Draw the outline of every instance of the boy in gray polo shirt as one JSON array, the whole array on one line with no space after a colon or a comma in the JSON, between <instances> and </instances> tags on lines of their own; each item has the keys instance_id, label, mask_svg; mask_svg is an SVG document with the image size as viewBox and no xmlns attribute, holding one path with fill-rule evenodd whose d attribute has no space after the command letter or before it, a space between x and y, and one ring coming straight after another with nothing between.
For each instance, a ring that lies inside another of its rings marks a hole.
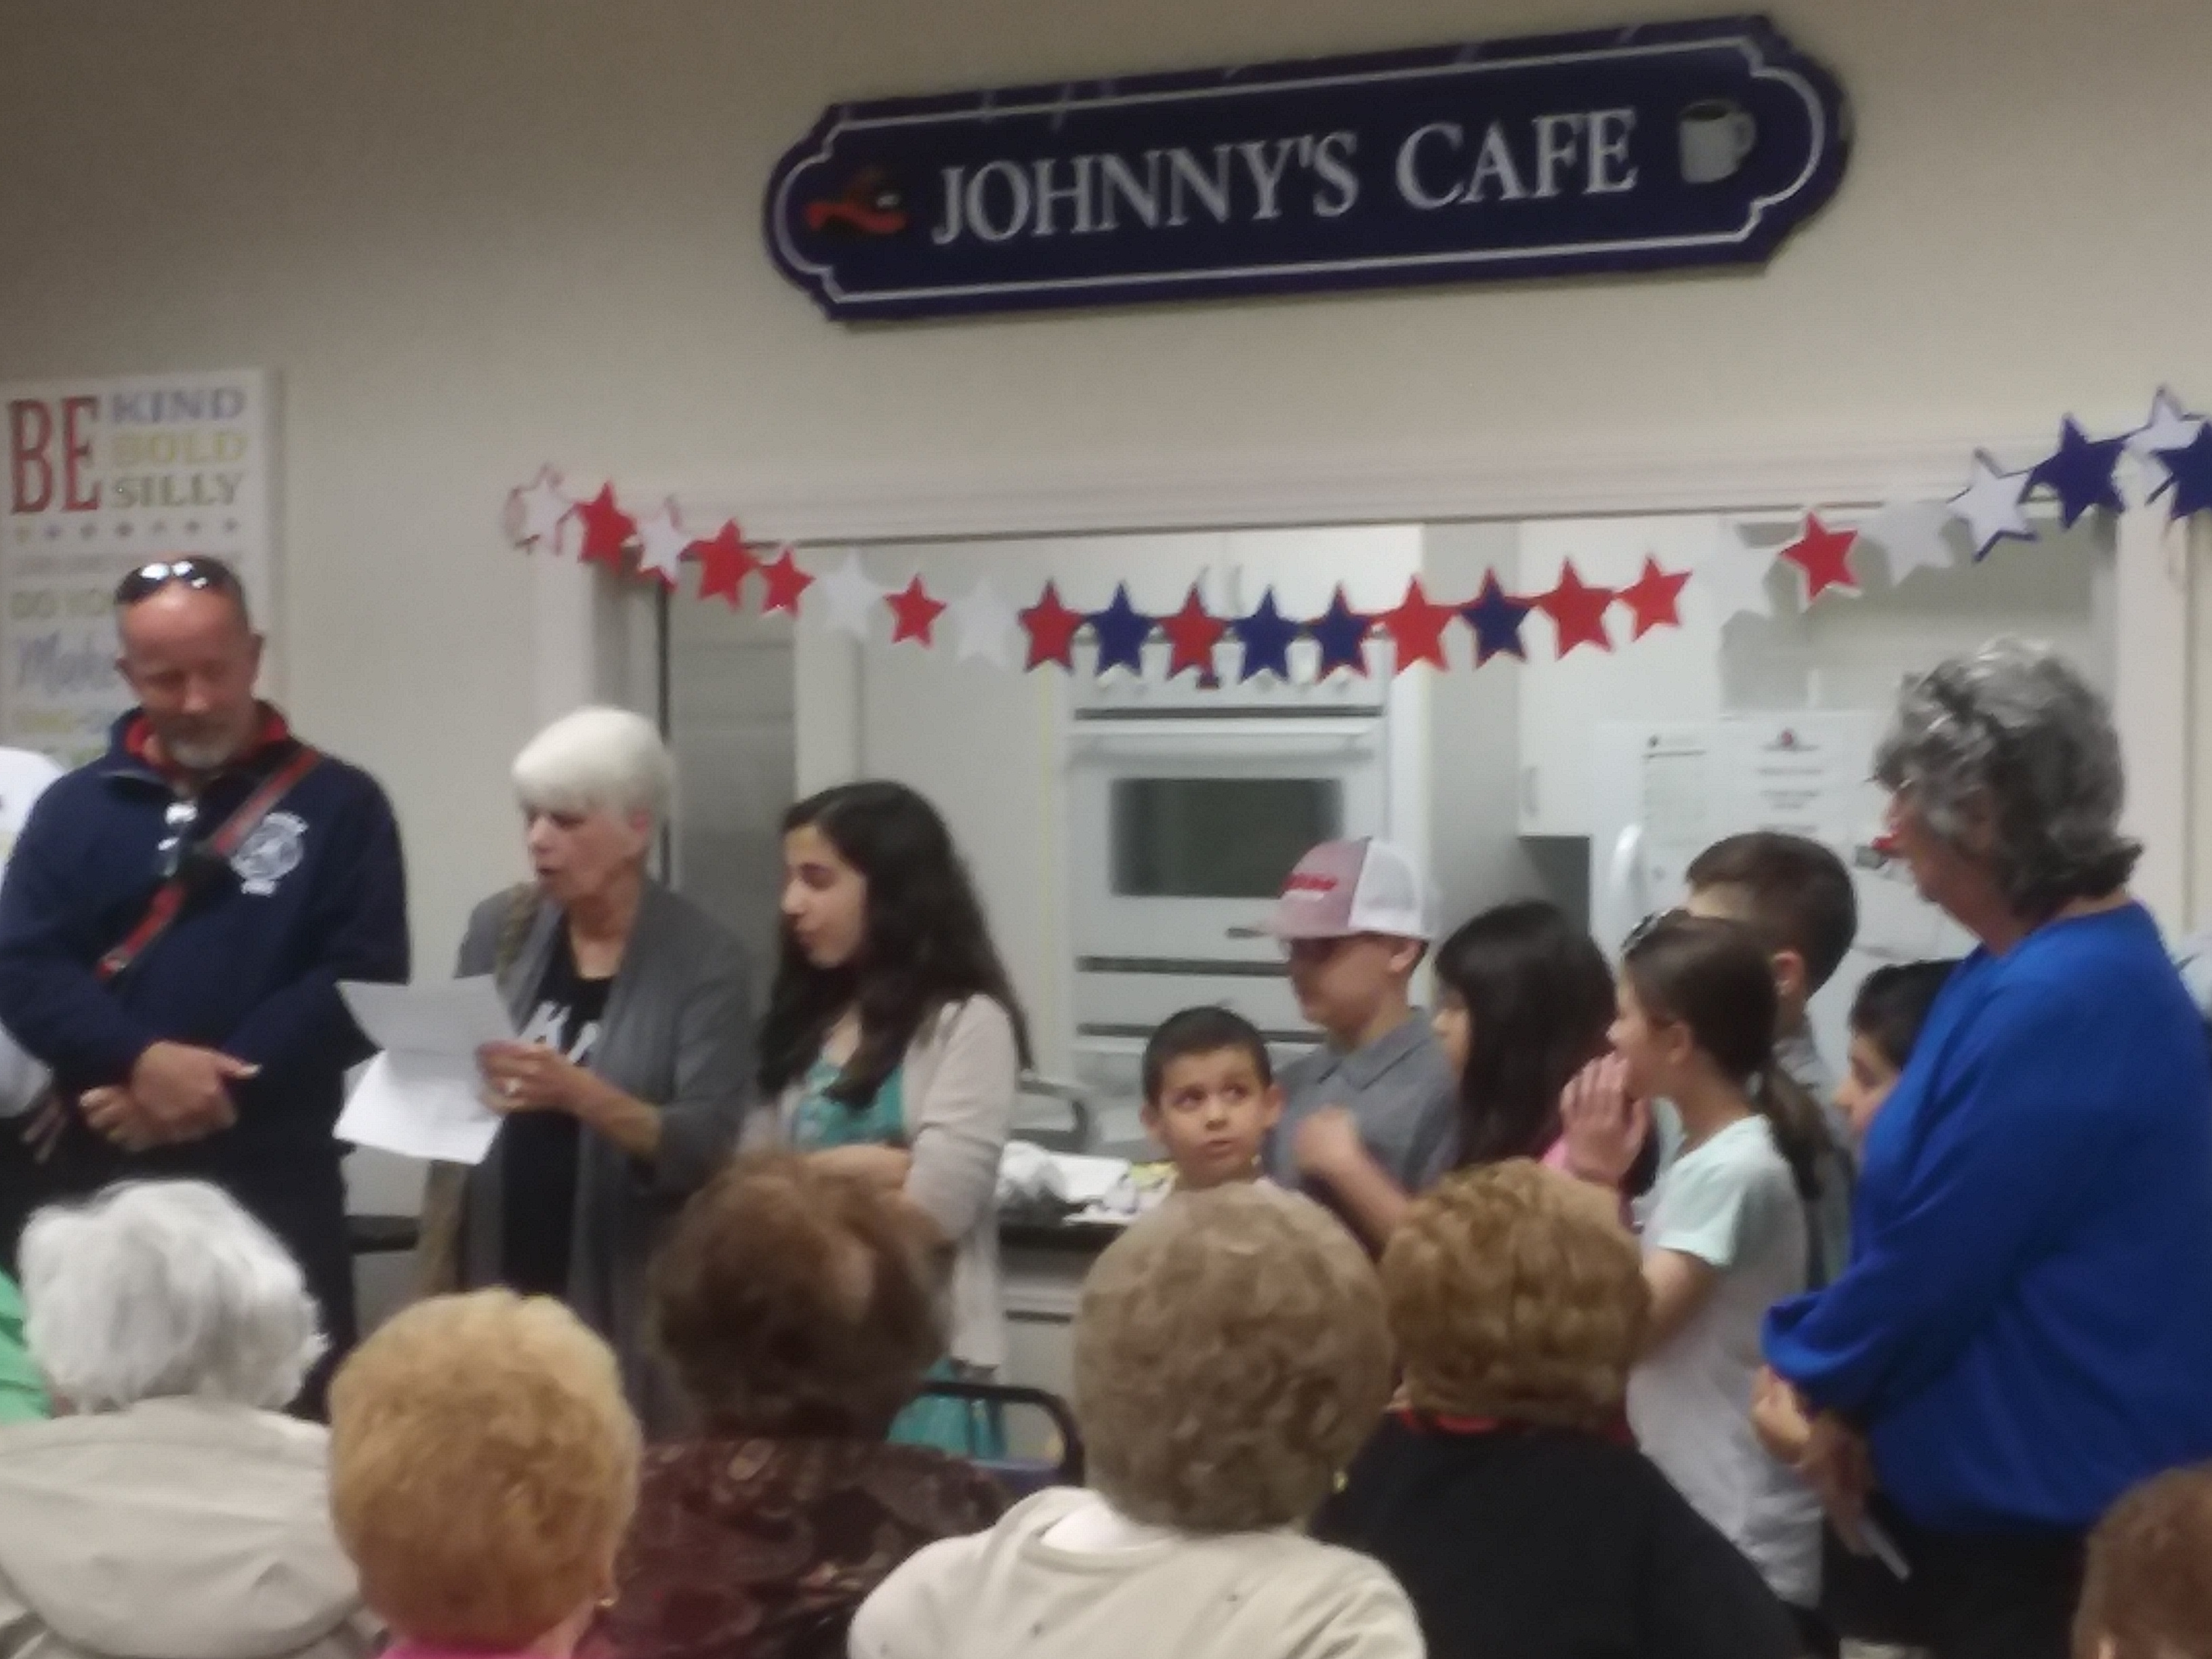
<instances>
[{"instance_id":1,"label":"boy in gray polo shirt","mask_svg":"<svg viewBox=\"0 0 2212 1659\"><path fill-rule=\"evenodd\" d=\"M1279 1183L1304 1189L1341 1212L1361 1217L1364 1208L1334 1189L1328 1174L1352 1161L1334 1155L1355 1144L1405 1194L1423 1190L1449 1168L1455 1152L1457 1080L1424 1014L1411 1003L1410 983L1435 932L1434 904L1422 876L1401 849L1377 839L1324 842L1299 860L1263 930L1284 943L1302 1015L1323 1032L1324 1044L1281 1072L1285 1110L1267 1151L1268 1172Z\"/></svg>"}]
</instances>

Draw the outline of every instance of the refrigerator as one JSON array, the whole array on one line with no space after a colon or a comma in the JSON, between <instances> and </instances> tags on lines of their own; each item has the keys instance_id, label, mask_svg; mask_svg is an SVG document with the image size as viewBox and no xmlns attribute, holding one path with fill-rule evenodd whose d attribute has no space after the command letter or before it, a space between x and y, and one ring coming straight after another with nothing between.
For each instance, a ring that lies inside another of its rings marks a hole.
<instances>
[{"instance_id":1,"label":"refrigerator","mask_svg":"<svg viewBox=\"0 0 2212 1659\"><path fill-rule=\"evenodd\" d=\"M1862 978L1882 963L1963 955L1973 941L1955 922L1918 896L1902 863L1880 850L1886 793L1871 778L1873 759L1887 714L1869 709L1733 714L1700 722L1600 722L1594 733L1589 913L1591 932L1610 957L1644 918L1682 902L1688 863L1708 844L1739 831L1767 829L1807 836L1832 848L1852 872L1859 925L1853 949L1810 1006L1814 1036L1832 1069L1845 1064L1848 1008Z\"/></svg>"}]
</instances>

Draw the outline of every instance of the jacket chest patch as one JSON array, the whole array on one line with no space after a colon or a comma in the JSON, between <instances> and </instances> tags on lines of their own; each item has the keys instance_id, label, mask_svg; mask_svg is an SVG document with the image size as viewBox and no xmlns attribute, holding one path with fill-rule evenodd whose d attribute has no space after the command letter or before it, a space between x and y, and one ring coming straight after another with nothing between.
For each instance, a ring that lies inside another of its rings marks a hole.
<instances>
[{"instance_id":1,"label":"jacket chest patch","mask_svg":"<svg viewBox=\"0 0 2212 1659\"><path fill-rule=\"evenodd\" d=\"M241 881L243 892L255 896L272 896L281 881L302 863L307 826L304 820L291 812L271 811L253 829L232 857L231 865Z\"/></svg>"}]
</instances>

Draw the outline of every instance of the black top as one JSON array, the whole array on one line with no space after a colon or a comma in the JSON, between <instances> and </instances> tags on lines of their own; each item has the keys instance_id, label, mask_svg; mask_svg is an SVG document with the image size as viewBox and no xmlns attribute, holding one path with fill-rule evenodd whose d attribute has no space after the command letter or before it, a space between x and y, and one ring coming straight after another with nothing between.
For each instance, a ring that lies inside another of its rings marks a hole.
<instances>
[{"instance_id":1,"label":"black top","mask_svg":"<svg viewBox=\"0 0 2212 1659\"><path fill-rule=\"evenodd\" d=\"M565 1295L568 1284L579 1141L579 1123L565 1110L538 1110L511 1115L501 1132L503 1229L501 1249L502 1281L522 1294ZM579 973L565 927L546 967L522 1040L552 1045L579 1066L587 1065L604 1016L611 979L585 979Z\"/></svg>"},{"instance_id":2,"label":"black top","mask_svg":"<svg viewBox=\"0 0 2212 1659\"><path fill-rule=\"evenodd\" d=\"M1327 1502L1315 1525L1316 1536L1370 1553L1399 1578L1418 1613L1431 1659L1790 1659L1798 1646L1792 1622L1748 1561L1702 1517L1641 1453L1595 1435L1538 1427L1441 1428L1393 1416L1356 1458L1344 1489Z\"/></svg>"}]
</instances>

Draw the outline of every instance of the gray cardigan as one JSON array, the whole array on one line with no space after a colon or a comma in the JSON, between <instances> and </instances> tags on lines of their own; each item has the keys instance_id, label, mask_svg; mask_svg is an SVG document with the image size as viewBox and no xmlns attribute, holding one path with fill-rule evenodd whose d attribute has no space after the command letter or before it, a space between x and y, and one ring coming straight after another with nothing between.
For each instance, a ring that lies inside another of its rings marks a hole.
<instances>
[{"instance_id":1,"label":"gray cardigan","mask_svg":"<svg viewBox=\"0 0 2212 1659\"><path fill-rule=\"evenodd\" d=\"M940 1010L919 1029L903 1059L906 1137L913 1158L904 1193L955 1246L947 1294L948 1346L951 1358L975 1370L992 1371L1008 1361L998 1237L997 1179L1018 1088L1019 1057L1012 1020L1000 1002L979 995ZM793 1085L773 1106L758 1109L746 1129L749 1144L787 1142L803 1085Z\"/></svg>"},{"instance_id":2,"label":"gray cardigan","mask_svg":"<svg viewBox=\"0 0 2212 1659\"><path fill-rule=\"evenodd\" d=\"M753 1031L745 953L734 937L688 900L650 881L647 883L589 1061L592 1072L631 1096L662 1109L659 1154L648 1168L601 1136L586 1132L580 1139L568 1304L611 1342L621 1361L627 1389L650 1434L665 1434L681 1425L684 1415L671 1382L647 1348L644 1270L670 1219L734 1149L753 1085ZM465 1204L459 1278L466 1286L497 1282L501 1227L501 1162L496 1153L469 1173ZM499 988L519 1025L528 1018L564 921L558 907L542 900ZM463 976L489 974L514 902L510 891L487 900L473 912L459 955Z\"/></svg>"}]
</instances>

